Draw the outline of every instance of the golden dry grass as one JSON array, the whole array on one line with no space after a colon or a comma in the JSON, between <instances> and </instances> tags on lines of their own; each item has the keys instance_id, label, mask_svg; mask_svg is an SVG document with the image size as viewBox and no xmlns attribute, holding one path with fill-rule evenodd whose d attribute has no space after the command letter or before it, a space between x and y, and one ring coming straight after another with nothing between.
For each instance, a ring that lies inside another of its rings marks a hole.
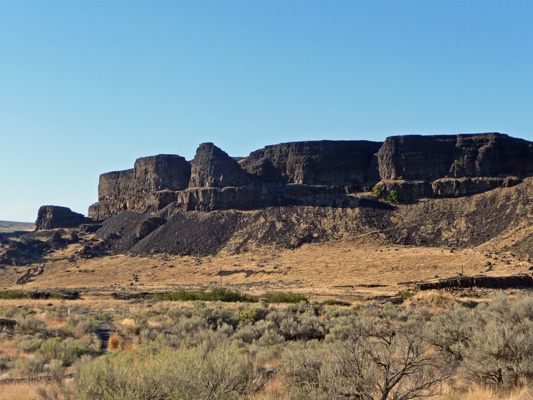
<instances>
[{"instance_id":1,"label":"golden dry grass","mask_svg":"<svg viewBox=\"0 0 533 400\"><path fill-rule=\"evenodd\" d=\"M486 387L474 386L458 391L450 387L445 387L442 394L433 398L437 400L533 400L533 389L528 387L516 388L509 392L501 391Z\"/></svg>"},{"instance_id":2,"label":"golden dry grass","mask_svg":"<svg viewBox=\"0 0 533 400\"><path fill-rule=\"evenodd\" d=\"M15 346L12 340L0 340L0 357L8 358L12 359L16 358L23 357L20 350Z\"/></svg>"},{"instance_id":3,"label":"golden dry grass","mask_svg":"<svg viewBox=\"0 0 533 400\"><path fill-rule=\"evenodd\" d=\"M405 305L416 309L422 307L426 307L432 312L436 312L441 311L445 309L453 308L457 302L453 295L440 291L427 291L418 293L405 301Z\"/></svg>"},{"instance_id":4,"label":"golden dry grass","mask_svg":"<svg viewBox=\"0 0 533 400\"><path fill-rule=\"evenodd\" d=\"M114 352L118 351L122 349L123 341L122 337L118 334L114 334L109 337L108 348L109 350Z\"/></svg>"},{"instance_id":5,"label":"golden dry grass","mask_svg":"<svg viewBox=\"0 0 533 400\"><path fill-rule=\"evenodd\" d=\"M39 383L25 382L23 383L12 383L4 384L0 383L0 400L40 400L44 399L38 394L39 389L47 390L51 392L56 390L55 384L43 383Z\"/></svg>"},{"instance_id":6,"label":"golden dry grass","mask_svg":"<svg viewBox=\"0 0 533 400\"><path fill-rule=\"evenodd\" d=\"M0 273L3 288L21 289L68 288L107 292L131 289L140 290L174 290L180 288L194 288L218 285L233 287L247 293L259 294L271 291L290 291L307 294L311 299L320 301L333 297L354 301L358 298L384 294L392 295L409 288L404 282L455 276L460 273L467 275L484 274L493 276L527 272L530 264L514 258L510 253L490 253L484 248L452 251L448 249L422 247L385 245L360 238L319 244L306 244L294 250L265 248L242 254L222 254L206 257L156 255L149 257L134 257L122 255L72 261L68 259L68 254L59 253L47 261L44 273L22 287L15 284L16 278L28 267L8 267ZM487 262L492 264L488 269Z\"/></svg>"}]
</instances>

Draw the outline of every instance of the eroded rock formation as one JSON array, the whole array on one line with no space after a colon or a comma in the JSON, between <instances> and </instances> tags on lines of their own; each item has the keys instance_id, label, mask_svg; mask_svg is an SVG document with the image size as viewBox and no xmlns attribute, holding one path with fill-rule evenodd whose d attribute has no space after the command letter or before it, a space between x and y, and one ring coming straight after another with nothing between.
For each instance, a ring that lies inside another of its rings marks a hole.
<instances>
[{"instance_id":1,"label":"eroded rock formation","mask_svg":"<svg viewBox=\"0 0 533 400\"><path fill-rule=\"evenodd\" d=\"M46 205L48 206L41 206L38 212L38 216L35 224L36 226L36 230L42 230L60 228L65 228L76 227L88 222L90 222L90 220L81 214L74 212L69 208L65 207Z\"/></svg>"},{"instance_id":2,"label":"eroded rock formation","mask_svg":"<svg viewBox=\"0 0 533 400\"><path fill-rule=\"evenodd\" d=\"M226 153L212 143L202 143L199 147L194 158L191 163L191 169L189 187L239 187L246 186L251 183L251 177L241 168L237 162Z\"/></svg>"},{"instance_id":3,"label":"eroded rock formation","mask_svg":"<svg viewBox=\"0 0 533 400\"><path fill-rule=\"evenodd\" d=\"M250 173L267 182L289 184L328 185L357 185L369 182L374 183L379 180L379 174L376 154L381 146L380 142L358 141L311 141L309 142L301 142L285 143L266 147L253 152L246 158L241 161L241 166Z\"/></svg>"},{"instance_id":4,"label":"eroded rock formation","mask_svg":"<svg viewBox=\"0 0 533 400\"><path fill-rule=\"evenodd\" d=\"M380 176L382 180L393 180L397 179L433 181L441 178L484 177L496 177L504 175L524 176L529 175L533 172L533 146L531 142L496 133L478 134L423 136L416 135L406 136L395 136L387 138L378 152L378 156Z\"/></svg>"},{"instance_id":5,"label":"eroded rock formation","mask_svg":"<svg viewBox=\"0 0 533 400\"><path fill-rule=\"evenodd\" d=\"M314 205L330 207L356 207L358 203L355 193L369 190L377 184L381 191L386 194L395 191L403 201L411 202L423 197L459 197L517 184L524 177L533 175L533 146L531 142L497 133L479 134L423 136L396 136L387 138L384 143L364 141L318 141L287 143L264 147L237 161L211 143L201 143L191 163L176 155L161 155L137 159L133 169L107 173L100 176L99 201L90 207L89 216L96 219L104 219L126 210L148 213L154 213L171 204L184 211L208 211L230 209L250 210L270 206L297 205Z\"/></svg>"}]
</instances>

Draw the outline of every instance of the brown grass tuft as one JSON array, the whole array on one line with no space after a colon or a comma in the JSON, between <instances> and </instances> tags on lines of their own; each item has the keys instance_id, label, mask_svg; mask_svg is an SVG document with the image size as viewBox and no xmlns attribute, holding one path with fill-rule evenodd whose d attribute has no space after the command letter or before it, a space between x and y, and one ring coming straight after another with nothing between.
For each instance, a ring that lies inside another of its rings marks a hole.
<instances>
[{"instance_id":1,"label":"brown grass tuft","mask_svg":"<svg viewBox=\"0 0 533 400\"><path fill-rule=\"evenodd\" d=\"M135 320L131 318L125 318L121 323L121 325L125 327L129 327L134 328L136 325Z\"/></svg>"},{"instance_id":2,"label":"brown grass tuft","mask_svg":"<svg viewBox=\"0 0 533 400\"><path fill-rule=\"evenodd\" d=\"M109 342L108 347L110 351L118 351L122 349L123 340L121 336L115 333L116 334L111 335L109 339Z\"/></svg>"},{"instance_id":3,"label":"brown grass tuft","mask_svg":"<svg viewBox=\"0 0 533 400\"><path fill-rule=\"evenodd\" d=\"M465 390L459 390L459 392L449 386L444 388L443 393L435 398L437 400L533 400L533 389L529 387L522 387L513 389L509 392L504 392L486 387L476 386L470 387Z\"/></svg>"},{"instance_id":4,"label":"brown grass tuft","mask_svg":"<svg viewBox=\"0 0 533 400\"><path fill-rule=\"evenodd\" d=\"M412 307L416 309L422 307L426 307L431 310L429 311L436 312L440 311L444 309L449 309L454 307L456 303L455 298L451 294L440 291L429 291L425 292L420 292L406 301L405 305Z\"/></svg>"},{"instance_id":5,"label":"brown grass tuft","mask_svg":"<svg viewBox=\"0 0 533 400\"><path fill-rule=\"evenodd\" d=\"M15 399L26 400L39 400L43 398L37 394L38 385L34 383L11 383L9 384L0 384L0 400L11 400Z\"/></svg>"}]
</instances>

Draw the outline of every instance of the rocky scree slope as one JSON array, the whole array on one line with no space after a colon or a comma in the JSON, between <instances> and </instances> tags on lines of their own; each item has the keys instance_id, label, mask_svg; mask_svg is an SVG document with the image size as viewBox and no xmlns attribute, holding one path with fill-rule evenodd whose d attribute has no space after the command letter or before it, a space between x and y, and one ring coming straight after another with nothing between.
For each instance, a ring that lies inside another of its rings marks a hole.
<instances>
[{"instance_id":1,"label":"rocky scree slope","mask_svg":"<svg viewBox=\"0 0 533 400\"><path fill-rule=\"evenodd\" d=\"M211 212L185 211L175 204L171 204L158 212L152 214L129 211L122 212L96 225L82 225L80 236L92 227L98 228L93 236L78 253L81 258L107 254L119 254L146 255L157 253L204 256L220 253L239 253L270 246L282 249L294 249L304 244L349 239L369 240L374 243L453 248L464 248L485 246L489 249L503 249L515 253L519 258L528 259L533 256L533 223L533 205L530 200L533 196L533 178L525 178L521 184L507 188L498 188L488 192L460 198L424 199L408 204L391 205L367 193L353 195L358 199L358 207L279 206L247 211L239 210L216 210ZM43 238L58 231L36 231Z\"/></svg>"},{"instance_id":2,"label":"rocky scree slope","mask_svg":"<svg viewBox=\"0 0 533 400\"><path fill-rule=\"evenodd\" d=\"M62 231L62 242L74 243L74 237L89 237L77 255L82 258L108 254L146 255L156 253L205 256L221 252L240 253L267 246L291 250L304 244L356 238L387 244L456 248L486 246L490 249L503 249L514 252L517 256L526 259L533 256L533 205L530 200L533 196L533 178L525 178L521 184L507 188L498 188L488 192L460 198L424 199L408 204L393 205L377 199L368 193L354 195L358 200L358 207L278 206L246 211L241 210L185 211L174 203L153 214L126 211L109 218L100 224L88 224ZM47 251L56 248L60 243L56 230L35 231L23 240L24 246L43 247L43 239ZM21 251L23 244L18 243L9 254ZM94 238L86 233L95 230Z\"/></svg>"}]
</instances>

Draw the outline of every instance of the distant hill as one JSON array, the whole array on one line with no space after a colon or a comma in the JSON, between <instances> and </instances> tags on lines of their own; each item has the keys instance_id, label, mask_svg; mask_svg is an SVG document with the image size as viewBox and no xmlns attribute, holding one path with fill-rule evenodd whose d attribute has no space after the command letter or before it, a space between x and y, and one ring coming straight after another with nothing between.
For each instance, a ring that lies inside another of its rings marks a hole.
<instances>
[{"instance_id":1,"label":"distant hill","mask_svg":"<svg viewBox=\"0 0 533 400\"><path fill-rule=\"evenodd\" d=\"M36 228L35 227L34 223L20 222L4 221L0 221L0 233L5 233L19 231L32 231Z\"/></svg>"}]
</instances>

